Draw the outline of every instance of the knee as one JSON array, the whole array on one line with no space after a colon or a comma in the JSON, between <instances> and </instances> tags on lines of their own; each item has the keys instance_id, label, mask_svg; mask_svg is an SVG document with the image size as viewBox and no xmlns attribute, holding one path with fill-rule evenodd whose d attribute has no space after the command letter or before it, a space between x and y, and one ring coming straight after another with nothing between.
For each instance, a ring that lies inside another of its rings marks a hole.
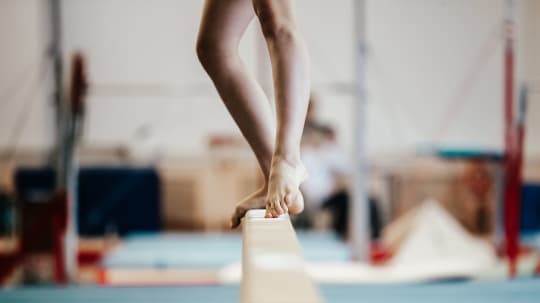
<instances>
[{"instance_id":1,"label":"knee","mask_svg":"<svg viewBox=\"0 0 540 303\"><path fill-rule=\"evenodd\" d=\"M196 46L196 53L199 61L202 65L208 72L212 71L215 67L222 65L226 59L231 57L236 51L229 47L227 47L225 43L222 43L213 38L210 38L203 34L200 34L197 39Z\"/></svg>"},{"instance_id":2,"label":"knee","mask_svg":"<svg viewBox=\"0 0 540 303\"><path fill-rule=\"evenodd\" d=\"M214 43L203 35L199 35L199 36L196 43L196 53L200 63L201 63L203 67L207 68L211 63L216 54L217 50L216 44Z\"/></svg>"},{"instance_id":3,"label":"knee","mask_svg":"<svg viewBox=\"0 0 540 303\"><path fill-rule=\"evenodd\" d=\"M296 36L296 27L292 19L290 17L281 15L277 9L272 4L272 0L261 0L253 2L256 14L259 20L264 37L268 40L292 41Z\"/></svg>"}]
</instances>

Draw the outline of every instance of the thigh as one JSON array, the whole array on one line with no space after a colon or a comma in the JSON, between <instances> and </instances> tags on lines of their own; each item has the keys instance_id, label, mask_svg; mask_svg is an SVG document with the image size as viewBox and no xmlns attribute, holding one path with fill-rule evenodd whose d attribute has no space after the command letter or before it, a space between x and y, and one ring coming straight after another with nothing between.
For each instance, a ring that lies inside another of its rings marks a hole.
<instances>
[{"instance_id":1,"label":"thigh","mask_svg":"<svg viewBox=\"0 0 540 303\"><path fill-rule=\"evenodd\" d=\"M220 47L232 49L236 49L242 36L255 14L251 0L205 0L198 36L198 42L199 46L207 46L213 48Z\"/></svg>"}]
</instances>

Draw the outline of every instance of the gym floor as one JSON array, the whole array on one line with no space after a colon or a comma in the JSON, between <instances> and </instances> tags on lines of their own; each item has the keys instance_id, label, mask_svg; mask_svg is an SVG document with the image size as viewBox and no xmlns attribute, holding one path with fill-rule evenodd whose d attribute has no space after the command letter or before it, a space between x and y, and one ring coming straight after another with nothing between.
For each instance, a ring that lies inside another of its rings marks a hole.
<instances>
[{"instance_id":1,"label":"gym floor","mask_svg":"<svg viewBox=\"0 0 540 303\"><path fill-rule=\"evenodd\" d=\"M501 302L537 303L540 296L540 279L517 279L519 280L496 282L471 282L449 281L434 283L410 285L382 285L321 285L320 290L326 302L337 303L355 303L359 302L382 303L398 302L403 303L441 303L452 302L497 303ZM0 292L0 302L19 303L51 303L55 302L76 303L121 303L125 302L136 303L150 302L155 303L183 302L228 303L239 302L239 286L188 286L182 287L75 287L56 288L51 287L16 289Z\"/></svg>"}]
</instances>

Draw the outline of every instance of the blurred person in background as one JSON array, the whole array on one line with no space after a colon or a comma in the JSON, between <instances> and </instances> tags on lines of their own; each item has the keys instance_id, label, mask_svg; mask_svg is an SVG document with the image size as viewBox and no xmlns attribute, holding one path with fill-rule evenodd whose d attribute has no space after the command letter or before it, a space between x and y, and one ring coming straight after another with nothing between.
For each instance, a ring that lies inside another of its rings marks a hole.
<instances>
[{"instance_id":1,"label":"blurred person in background","mask_svg":"<svg viewBox=\"0 0 540 303\"><path fill-rule=\"evenodd\" d=\"M472 159L474 160L465 161L463 169L458 178L458 189L454 190L456 199L450 202L452 204L447 207L450 211L467 230L474 235L483 236L489 235L493 232L494 208L494 180L487 161L479 159Z\"/></svg>"},{"instance_id":2,"label":"blurred person in background","mask_svg":"<svg viewBox=\"0 0 540 303\"><path fill-rule=\"evenodd\" d=\"M300 158L300 144L310 92L309 63L307 48L297 28L293 0L205 0L197 43L197 53L201 63L213 82L226 107L254 152L264 176L264 185L239 203L231 219L231 227L237 227L247 210L254 208L266 208L266 217L275 217L288 212L296 215L303 210L304 202L298 186L307 178L307 172ZM261 87L252 75L248 73L238 54L238 44L254 16L258 18L270 54L275 90L277 124L273 119L272 111L268 100Z\"/></svg>"},{"instance_id":3,"label":"blurred person in background","mask_svg":"<svg viewBox=\"0 0 540 303\"><path fill-rule=\"evenodd\" d=\"M306 213L295 220L298 227L312 227L319 224L318 220L324 220L324 214L329 212L332 229L342 238L346 240L349 223L349 192L352 169L352 163L338 143L334 129L330 126L317 121L315 113L316 109L316 102L312 96L309 105L302 141L302 159L310 174L310 178L303 183L301 188L306 200ZM372 235L373 239L379 237L381 226L375 199L369 198L369 213Z\"/></svg>"}]
</instances>

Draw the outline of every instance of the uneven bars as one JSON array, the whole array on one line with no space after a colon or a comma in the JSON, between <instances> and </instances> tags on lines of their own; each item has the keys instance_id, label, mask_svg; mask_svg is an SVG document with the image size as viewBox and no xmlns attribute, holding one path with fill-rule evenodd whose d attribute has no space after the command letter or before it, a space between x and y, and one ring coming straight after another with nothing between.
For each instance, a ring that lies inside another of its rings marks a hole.
<instances>
[{"instance_id":1,"label":"uneven bars","mask_svg":"<svg viewBox=\"0 0 540 303\"><path fill-rule=\"evenodd\" d=\"M295 303L318 303L322 301L318 291L306 272L300 246L288 215L284 215L278 218L269 219L264 218L265 210L249 210L243 221L243 245L242 268L241 303L284 303L288 302Z\"/></svg>"}]
</instances>

